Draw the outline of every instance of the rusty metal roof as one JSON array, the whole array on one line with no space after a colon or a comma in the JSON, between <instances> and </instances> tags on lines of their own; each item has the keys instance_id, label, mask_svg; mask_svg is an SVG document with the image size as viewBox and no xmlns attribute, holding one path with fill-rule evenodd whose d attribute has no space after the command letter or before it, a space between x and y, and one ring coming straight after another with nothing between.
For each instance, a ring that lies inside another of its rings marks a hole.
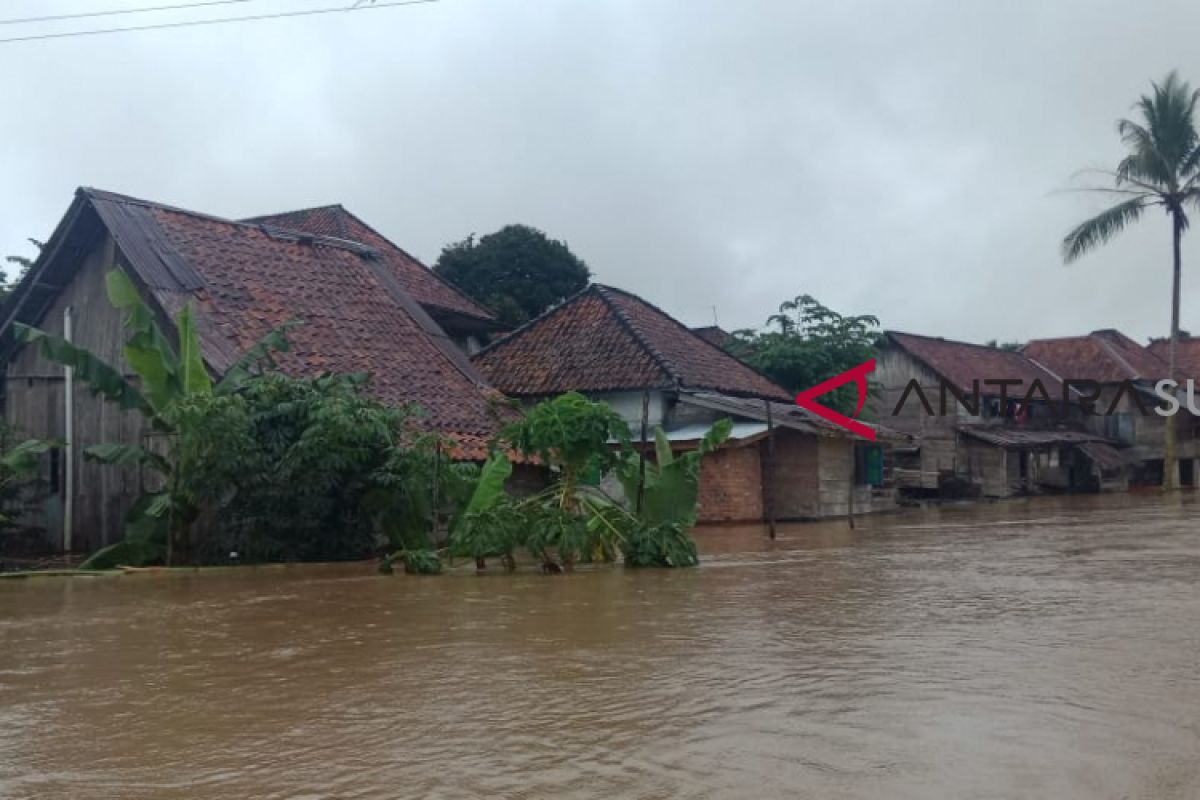
<instances>
[{"instance_id":1,"label":"rusty metal roof","mask_svg":"<svg viewBox=\"0 0 1200 800\"><path fill-rule=\"evenodd\" d=\"M1019 429L998 425L961 425L956 429L964 435L1002 447L1015 449L1078 444L1089 442L1116 444L1105 438L1088 432L1064 430L1035 430Z\"/></svg>"}]
</instances>

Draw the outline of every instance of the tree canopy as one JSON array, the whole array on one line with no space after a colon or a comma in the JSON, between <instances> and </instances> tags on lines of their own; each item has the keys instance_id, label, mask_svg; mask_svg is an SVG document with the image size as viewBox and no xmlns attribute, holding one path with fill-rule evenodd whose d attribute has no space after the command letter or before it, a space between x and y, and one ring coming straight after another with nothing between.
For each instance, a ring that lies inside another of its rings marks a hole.
<instances>
[{"instance_id":1,"label":"tree canopy","mask_svg":"<svg viewBox=\"0 0 1200 800\"><path fill-rule=\"evenodd\" d=\"M476 239L474 234L444 247L433 269L439 275L494 312L501 323L513 326L519 325L586 287L591 275L587 265L569 249L565 242L549 238L544 232L530 226L514 224Z\"/></svg>"},{"instance_id":2,"label":"tree canopy","mask_svg":"<svg viewBox=\"0 0 1200 800\"><path fill-rule=\"evenodd\" d=\"M801 295L781 304L778 313L768 317L765 330L744 329L735 331L725 348L794 394L874 357L876 342L879 336L879 319L869 315L845 316L826 307L810 295ZM853 413L858 402L854 386L844 386L830 393L821 403L845 413Z\"/></svg>"}]
</instances>

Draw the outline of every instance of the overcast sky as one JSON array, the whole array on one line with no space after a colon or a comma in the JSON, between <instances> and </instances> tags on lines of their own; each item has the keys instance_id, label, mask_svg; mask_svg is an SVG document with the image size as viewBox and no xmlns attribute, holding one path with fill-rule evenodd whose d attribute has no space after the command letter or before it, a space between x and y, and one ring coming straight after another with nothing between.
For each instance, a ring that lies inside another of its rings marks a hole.
<instances>
[{"instance_id":1,"label":"overcast sky","mask_svg":"<svg viewBox=\"0 0 1200 800\"><path fill-rule=\"evenodd\" d=\"M728 329L759 324L784 299L806 292L844 313L876 313L888 328L972 340L1033 338L1117 327L1140 339L1168 331L1170 242L1168 220L1154 213L1112 245L1070 267L1062 266L1057 245L1072 224L1102 208L1105 199L1066 192L1081 167L1114 165L1122 153L1113 122L1171 67L1200 84L1200 5L1193 0L1131 6L1128 1L876 2L769 0L443 0L434 4L292 19L0 45L0 188L0 253L27 252L24 236L47 237L79 185L88 185L234 218L338 201L431 265L446 242L521 221L565 240L591 267L597 280L636 292L691 325L719 322ZM350 5L354 0L249 0L203 10L30 26L0 25L0 36ZM0 17L161 5L169 0L0 0ZM1199 228L1184 243L1184 327L1200 331L1200 234Z\"/></svg>"}]
</instances>

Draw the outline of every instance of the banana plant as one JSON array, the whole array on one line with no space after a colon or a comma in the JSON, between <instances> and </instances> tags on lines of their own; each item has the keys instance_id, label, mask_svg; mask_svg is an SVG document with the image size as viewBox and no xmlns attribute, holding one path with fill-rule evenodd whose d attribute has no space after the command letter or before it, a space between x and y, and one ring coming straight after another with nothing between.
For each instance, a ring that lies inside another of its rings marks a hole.
<instances>
[{"instance_id":1,"label":"banana plant","mask_svg":"<svg viewBox=\"0 0 1200 800\"><path fill-rule=\"evenodd\" d=\"M72 368L76 378L122 409L140 411L154 431L173 443L164 453L131 443L97 444L83 451L88 460L124 467L142 466L161 478L161 488L146 493L131 507L124 540L95 553L83 566L96 568L153 561L165 547L167 565L172 561L175 544L181 536L185 539L200 510L195 499L185 486L185 466L177 444L190 419L185 409L196 400L235 393L262 364L272 365L271 352L288 350L286 331L293 323L288 323L268 333L215 383L203 358L191 307L185 305L176 318L177 351L159 326L155 313L145 304L136 286L122 270L115 268L106 274L106 290L110 303L123 313L123 322L128 335L123 354L138 382L129 380L122 371L83 348L37 328L18 323L15 327L16 340L40 348L44 357Z\"/></svg>"},{"instance_id":2,"label":"banana plant","mask_svg":"<svg viewBox=\"0 0 1200 800\"><path fill-rule=\"evenodd\" d=\"M646 525L679 524L689 528L696 523L700 468L702 457L715 450L729 438L733 423L727 418L714 423L701 439L696 449L675 455L661 426L655 428L655 460L646 460L644 481L642 481L640 509L636 507L636 499L639 495L640 457L636 454L627 454L615 471L626 495L635 505L634 512Z\"/></svg>"}]
</instances>

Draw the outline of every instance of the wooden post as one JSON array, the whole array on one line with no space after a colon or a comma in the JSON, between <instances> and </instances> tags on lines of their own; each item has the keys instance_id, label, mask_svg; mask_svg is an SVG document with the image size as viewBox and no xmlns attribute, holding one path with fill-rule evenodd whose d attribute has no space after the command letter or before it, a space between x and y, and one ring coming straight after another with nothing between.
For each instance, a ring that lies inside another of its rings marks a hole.
<instances>
[{"instance_id":1,"label":"wooden post","mask_svg":"<svg viewBox=\"0 0 1200 800\"><path fill-rule=\"evenodd\" d=\"M853 530L855 528L854 513L854 501L855 481L857 473L857 447L852 440L850 444L851 451L849 484L848 497L848 508L847 519L849 528Z\"/></svg>"},{"instance_id":2,"label":"wooden post","mask_svg":"<svg viewBox=\"0 0 1200 800\"><path fill-rule=\"evenodd\" d=\"M773 428L773 417L771 404L769 400L763 399L766 412L767 432L767 454L763 488L764 502L768 525L769 537L772 541L776 539L776 527L774 493L774 450L775 446Z\"/></svg>"},{"instance_id":3,"label":"wooden post","mask_svg":"<svg viewBox=\"0 0 1200 800\"><path fill-rule=\"evenodd\" d=\"M639 475L635 511L639 516L642 510L645 479L647 434L649 406L649 391L643 391L640 433L639 464Z\"/></svg>"},{"instance_id":4,"label":"wooden post","mask_svg":"<svg viewBox=\"0 0 1200 800\"><path fill-rule=\"evenodd\" d=\"M432 530L431 539L432 545L436 548L439 544L439 512L438 508L439 500L439 487L441 452L441 443L439 439L435 444L433 476L432 480L431 523Z\"/></svg>"}]
</instances>

